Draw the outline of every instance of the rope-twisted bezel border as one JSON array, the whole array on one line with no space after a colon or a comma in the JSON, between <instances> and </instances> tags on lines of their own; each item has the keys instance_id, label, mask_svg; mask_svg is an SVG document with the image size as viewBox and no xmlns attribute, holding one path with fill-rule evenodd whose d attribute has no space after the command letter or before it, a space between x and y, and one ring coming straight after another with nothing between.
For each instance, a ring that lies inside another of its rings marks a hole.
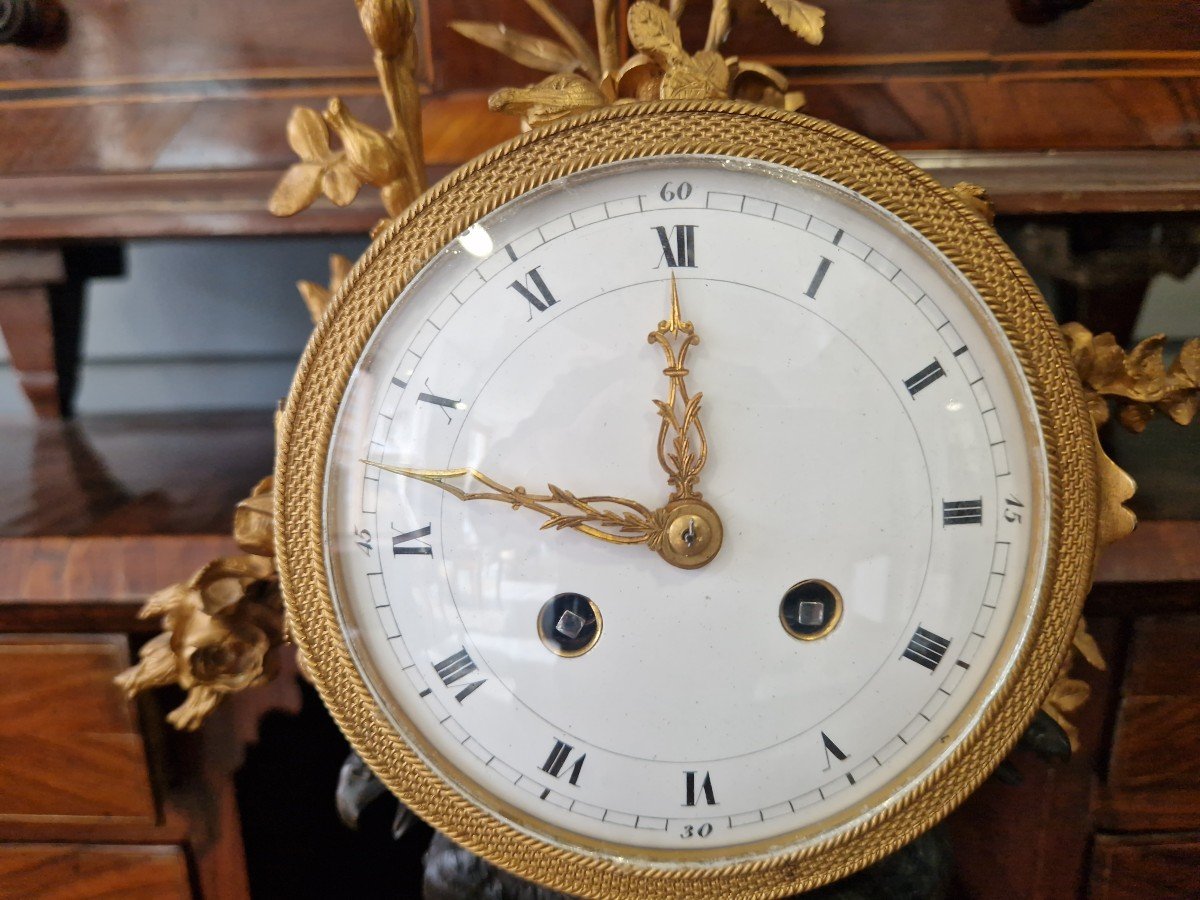
<instances>
[{"instance_id":1,"label":"rope-twisted bezel border","mask_svg":"<svg viewBox=\"0 0 1200 900\"><path fill-rule=\"evenodd\" d=\"M1068 648L1090 579L1095 553L1097 482L1091 420L1056 324L1026 273L997 235L957 198L907 161L861 136L812 118L732 101L676 101L619 106L568 119L505 143L449 175L386 229L357 263L310 342L298 369L281 425L276 465L276 547L293 637L322 697L349 741L394 793L455 841L510 871L562 891L591 897L779 897L841 878L893 851L940 820L975 788L1011 749L1044 699ZM738 859L678 865L577 849L529 834L476 805L442 780L398 734L355 667L331 600L325 567L322 522L325 465L336 414L352 371L375 328L402 289L429 259L473 222L526 191L573 172L616 160L680 153L722 154L779 163L815 174L857 191L902 219L929 239L968 279L988 304L1012 346L1033 394L1049 466L1049 549L1033 627L1012 669L979 715L978 726L936 770L870 817L817 842Z\"/></svg>"}]
</instances>

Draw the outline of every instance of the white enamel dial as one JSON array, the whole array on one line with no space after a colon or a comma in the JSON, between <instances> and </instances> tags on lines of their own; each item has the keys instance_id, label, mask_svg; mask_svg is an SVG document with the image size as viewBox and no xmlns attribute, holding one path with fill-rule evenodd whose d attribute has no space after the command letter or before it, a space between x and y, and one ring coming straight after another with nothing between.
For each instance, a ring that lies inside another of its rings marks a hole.
<instances>
[{"instance_id":1,"label":"white enamel dial","mask_svg":"<svg viewBox=\"0 0 1200 900\"><path fill-rule=\"evenodd\" d=\"M520 826L581 844L682 851L708 850L776 839L838 817L843 821L936 748L949 752L967 729L960 718L1027 625L1016 612L1045 553L1045 464L1026 387L997 326L969 285L915 231L850 191L783 167L715 157L675 156L602 166L541 187L484 218L432 260L406 288L375 333L348 386L328 456L324 523L332 593L357 662L383 706L436 770L466 793ZM620 546L567 529L546 529L538 513L491 500L463 502L438 487L372 465L444 470L470 466L509 486L631 498L655 510L671 493L656 454L660 419L652 400L666 398L663 352L646 338L670 312L670 277L675 276L683 316L701 339L687 358L689 389L700 393L709 456L696 487L722 518L725 541L713 561L692 571L670 565L644 545ZM599 613L595 643L574 657L554 653L538 634L539 612L561 593L585 596ZM813 579L831 586L841 598L841 617L822 637L801 641L782 625L780 605L791 586Z\"/></svg>"}]
</instances>

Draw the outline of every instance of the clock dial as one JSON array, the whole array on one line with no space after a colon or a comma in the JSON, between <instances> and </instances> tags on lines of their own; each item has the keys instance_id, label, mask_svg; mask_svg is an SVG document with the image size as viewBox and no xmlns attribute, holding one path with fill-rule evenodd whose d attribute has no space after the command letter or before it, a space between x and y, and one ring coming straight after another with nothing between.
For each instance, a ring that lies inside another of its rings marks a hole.
<instances>
[{"instance_id":1,"label":"clock dial","mask_svg":"<svg viewBox=\"0 0 1200 900\"><path fill-rule=\"evenodd\" d=\"M967 736L982 699L1017 657L1048 546L1047 466L1025 377L983 299L929 243L900 219L834 183L769 163L692 154L597 166L535 189L478 221L426 264L383 318L351 375L328 450L323 517L330 591L358 669L396 727L446 781L519 827L579 846L702 854L841 827L914 782ZM685 337L673 321L695 334L682 362L652 336ZM661 547L709 547L690 569Z\"/></svg>"}]
</instances>

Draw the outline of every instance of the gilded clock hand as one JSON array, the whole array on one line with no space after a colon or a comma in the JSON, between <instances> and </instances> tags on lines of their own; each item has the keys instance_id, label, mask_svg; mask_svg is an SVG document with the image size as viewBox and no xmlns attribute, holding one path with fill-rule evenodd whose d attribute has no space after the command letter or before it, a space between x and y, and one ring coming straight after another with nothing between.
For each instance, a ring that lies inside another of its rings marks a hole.
<instances>
[{"instance_id":1,"label":"gilded clock hand","mask_svg":"<svg viewBox=\"0 0 1200 900\"><path fill-rule=\"evenodd\" d=\"M473 468L437 470L392 466L364 459L365 464L438 487L460 500L489 500L507 503L514 509L530 509L546 517L541 529L571 529L606 542L620 544L646 544L651 550L658 551L666 535L667 515L665 510L651 510L636 501L610 496L577 496L550 483L545 494L532 494L522 486L508 487ZM451 482L457 479L471 478L491 489L486 491L469 491Z\"/></svg>"},{"instance_id":2,"label":"gilded clock hand","mask_svg":"<svg viewBox=\"0 0 1200 900\"><path fill-rule=\"evenodd\" d=\"M685 379L689 371L685 366L688 350L701 342L691 322L681 320L677 283L673 272L671 278L671 314L669 319L660 321L657 329L648 335L648 343L660 345L665 353L667 365L662 372L669 380L667 400L653 400L662 419L657 448L658 460L668 476L668 483L673 489L668 502L691 498L698 499L702 496L694 487L707 459L707 440L699 417L702 394L689 395ZM672 435L673 439L668 451L668 438Z\"/></svg>"}]
</instances>

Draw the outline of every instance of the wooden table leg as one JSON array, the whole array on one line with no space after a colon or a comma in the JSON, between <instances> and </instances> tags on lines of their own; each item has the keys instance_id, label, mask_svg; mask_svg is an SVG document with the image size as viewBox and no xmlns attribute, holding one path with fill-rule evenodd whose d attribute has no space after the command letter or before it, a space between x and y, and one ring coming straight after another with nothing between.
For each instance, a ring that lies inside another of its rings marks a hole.
<instances>
[{"instance_id":1,"label":"wooden table leg","mask_svg":"<svg viewBox=\"0 0 1200 900\"><path fill-rule=\"evenodd\" d=\"M121 274L122 260L119 248L104 246L70 248L25 248L0 246L0 327L20 383L38 418L57 419L71 416L77 376L83 305L84 284L88 278Z\"/></svg>"},{"instance_id":2,"label":"wooden table leg","mask_svg":"<svg viewBox=\"0 0 1200 900\"><path fill-rule=\"evenodd\" d=\"M8 345L12 366L16 370L20 384L39 418L58 418L64 413L54 342L54 328L50 286L65 281L66 273L61 253L56 250L10 250L0 250L0 329Z\"/></svg>"}]
</instances>

